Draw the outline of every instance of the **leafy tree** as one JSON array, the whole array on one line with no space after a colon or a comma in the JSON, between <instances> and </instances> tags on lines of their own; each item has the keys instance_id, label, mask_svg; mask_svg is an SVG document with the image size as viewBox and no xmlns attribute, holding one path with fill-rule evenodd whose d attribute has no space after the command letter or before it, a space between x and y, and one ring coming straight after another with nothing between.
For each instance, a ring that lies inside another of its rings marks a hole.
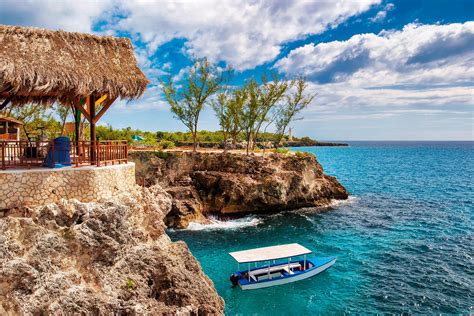
<instances>
[{"instance_id":1,"label":"leafy tree","mask_svg":"<svg viewBox=\"0 0 474 316\"><path fill-rule=\"evenodd\" d=\"M54 107L54 109L56 113L60 120L61 128L61 135L63 134L66 122L70 112L71 107L69 106L65 106L60 104L56 104Z\"/></svg>"},{"instance_id":2,"label":"leafy tree","mask_svg":"<svg viewBox=\"0 0 474 316\"><path fill-rule=\"evenodd\" d=\"M287 80L283 80L275 73L273 72L271 81L270 82L265 74L262 77L262 83L258 89L257 94L259 113L256 123L254 139L258 139L258 136L263 124L267 121L267 128L273 121L276 115L271 115L271 112L273 112L279 102L284 96L291 84ZM254 149L254 143L251 148Z\"/></svg>"},{"instance_id":3,"label":"leafy tree","mask_svg":"<svg viewBox=\"0 0 474 316\"><path fill-rule=\"evenodd\" d=\"M262 84L260 85L253 79L247 82L242 91L247 94L247 97L242 112L241 110L240 122L245 139L247 143L246 152L248 156L250 149L254 150L255 143L258 139L260 131L265 122L267 122L267 126L272 123L272 113L288 89L290 84L287 80L282 80L274 73L270 82L265 74L262 77Z\"/></svg>"},{"instance_id":4,"label":"leafy tree","mask_svg":"<svg viewBox=\"0 0 474 316\"><path fill-rule=\"evenodd\" d=\"M260 104L258 98L258 86L257 82L253 79L249 80L242 90L238 90L238 93L246 94L246 101L243 106L240 116L240 123L243 135L246 142L246 153L248 156L251 146L252 141L255 134L257 123L261 114L260 111Z\"/></svg>"},{"instance_id":5,"label":"leafy tree","mask_svg":"<svg viewBox=\"0 0 474 316\"><path fill-rule=\"evenodd\" d=\"M171 110L174 114L188 129L191 133L193 138L193 152L196 152L197 142L199 117L202 109L208 102L209 97L222 89L223 84L225 84L230 77L231 69L229 68L223 71L218 69L215 65L211 65L206 59L200 59L191 67L182 81L177 84L170 80L167 82L162 81L161 83L167 102L171 105Z\"/></svg>"},{"instance_id":6,"label":"leafy tree","mask_svg":"<svg viewBox=\"0 0 474 316\"><path fill-rule=\"evenodd\" d=\"M217 100L211 104L219 121L223 136L224 152L226 149L226 143L229 137L232 137L232 142L235 146L241 130L240 114L243 108L247 95L246 93L239 90L229 92L222 92L217 96Z\"/></svg>"},{"instance_id":7,"label":"leafy tree","mask_svg":"<svg viewBox=\"0 0 474 316\"><path fill-rule=\"evenodd\" d=\"M295 116L299 113L311 103L315 96L316 95L311 95L305 94L305 90L307 89L308 85L306 81L303 77L299 77L294 83L295 91L285 96L286 102L280 106L277 112L276 121L275 123L276 127L276 140L275 142L277 149L285 134L287 128L291 121L302 119Z\"/></svg>"},{"instance_id":8,"label":"leafy tree","mask_svg":"<svg viewBox=\"0 0 474 316\"><path fill-rule=\"evenodd\" d=\"M47 107L37 104L26 104L24 105L12 106L3 112L6 116L10 116L15 118L22 122L23 122L23 134L30 140L32 136L37 136L44 135L49 138L53 138L61 132L61 128L59 122L54 119L51 111L49 111Z\"/></svg>"}]
</instances>

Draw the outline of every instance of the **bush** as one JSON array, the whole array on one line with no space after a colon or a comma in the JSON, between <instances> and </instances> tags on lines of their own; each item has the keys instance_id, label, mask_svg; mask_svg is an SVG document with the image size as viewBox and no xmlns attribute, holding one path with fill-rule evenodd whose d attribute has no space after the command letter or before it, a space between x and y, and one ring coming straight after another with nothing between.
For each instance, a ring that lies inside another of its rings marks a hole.
<instances>
[{"instance_id":1,"label":"bush","mask_svg":"<svg viewBox=\"0 0 474 316\"><path fill-rule=\"evenodd\" d=\"M275 150L274 148L274 153L284 154L288 154L289 153L289 149L285 148L276 148Z\"/></svg>"},{"instance_id":2,"label":"bush","mask_svg":"<svg viewBox=\"0 0 474 316\"><path fill-rule=\"evenodd\" d=\"M307 156L307 153L299 151L298 151L295 153L296 157L302 158Z\"/></svg>"},{"instance_id":3,"label":"bush","mask_svg":"<svg viewBox=\"0 0 474 316\"><path fill-rule=\"evenodd\" d=\"M157 157L161 159L167 159L169 155L169 153L162 151L155 151L154 153L156 157Z\"/></svg>"},{"instance_id":4,"label":"bush","mask_svg":"<svg viewBox=\"0 0 474 316\"><path fill-rule=\"evenodd\" d=\"M162 140L159 142L159 146L163 149L171 149L176 147L175 143L173 141L167 140Z\"/></svg>"},{"instance_id":5,"label":"bush","mask_svg":"<svg viewBox=\"0 0 474 316\"><path fill-rule=\"evenodd\" d=\"M130 291L135 290L137 286L135 281L133 279L129 278L127 278L125 284L125 288Z\"/></svg>"}]
</instances>

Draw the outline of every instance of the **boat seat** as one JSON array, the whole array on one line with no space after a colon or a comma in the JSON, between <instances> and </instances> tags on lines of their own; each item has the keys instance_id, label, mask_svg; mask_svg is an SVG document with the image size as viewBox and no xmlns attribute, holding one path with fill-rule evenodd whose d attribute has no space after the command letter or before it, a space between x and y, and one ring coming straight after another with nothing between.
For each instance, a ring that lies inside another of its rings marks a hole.
<instances>
[{"instance_id":1,"label":"boat seat","mask_svg":"<svg viewBox=\"0 0 474 316\"><path fill-rule=\"evenodd\" d=\"M288 270L288 265L285 265L283 268L284 270L290 274L292 274L295 272L291 271L291 270L295 268L300 268L301 270L301 264L299 263L294 263L289 265L289 269Z\"/></svg>"}]
</instances>

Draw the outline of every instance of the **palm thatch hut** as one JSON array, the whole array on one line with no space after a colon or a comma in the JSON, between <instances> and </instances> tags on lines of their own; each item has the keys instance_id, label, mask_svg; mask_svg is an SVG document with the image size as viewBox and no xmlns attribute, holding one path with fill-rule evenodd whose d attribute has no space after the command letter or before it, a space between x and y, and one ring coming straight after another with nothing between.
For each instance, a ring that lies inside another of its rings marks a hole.
<instances>
[{"instance_id":1,"label":"palm thatch hut","mask_svg":"<svg viewBox=\"0 0 474 316\"><path fill-rule=\"evenodd\" d=\"M140 97L144 92L149 82L137 64L132 45L130 39L59 31L13 26L0 25L0 110L4 109L9 103L19 106L29 103L51 105L56 102L73 108L76 114L76 121L78 125L82 113L90 123L91 129L91 141L96 141L95 124L117 98L128 100Z\"/></svg>"}]
</instances>

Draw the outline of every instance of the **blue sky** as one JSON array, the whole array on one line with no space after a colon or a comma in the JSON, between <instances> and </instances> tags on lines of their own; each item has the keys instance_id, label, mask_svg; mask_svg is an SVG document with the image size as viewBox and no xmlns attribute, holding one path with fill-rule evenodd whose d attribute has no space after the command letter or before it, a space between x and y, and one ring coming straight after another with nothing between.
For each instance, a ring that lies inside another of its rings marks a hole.
<instances>
[{"instance_id":1,"label":"blue sky","mask_svg":"<svg viewBox=\"0 0 474 316\"><path fill-rule=\"evenodd\" d=\"M103 118L102 123L120 127L131 127L152 131L185 129L171 114L160 90L158 79L163 76L180 76L194 57L206 57L222 66L230 63L236 70L234 84L238 85L251 76L259 77L264 71L275 71L290 78L303 73L310 81L309 89L318 96L303 114L304 119L293 124L296 135L306 135L322 140L474 140L474 1L455 1L417 0L393 1L371 0L329 1L325 0L297 1L218 0L214 1L122 1L114 0L92 1L52 1L0 0L0 23L131 37L140 66L152 82L142 99L128 103L119 101ZM211 110L207 108L203 113L200 128L214 130L218 127Z\"/></svg>"}]
</instances>

